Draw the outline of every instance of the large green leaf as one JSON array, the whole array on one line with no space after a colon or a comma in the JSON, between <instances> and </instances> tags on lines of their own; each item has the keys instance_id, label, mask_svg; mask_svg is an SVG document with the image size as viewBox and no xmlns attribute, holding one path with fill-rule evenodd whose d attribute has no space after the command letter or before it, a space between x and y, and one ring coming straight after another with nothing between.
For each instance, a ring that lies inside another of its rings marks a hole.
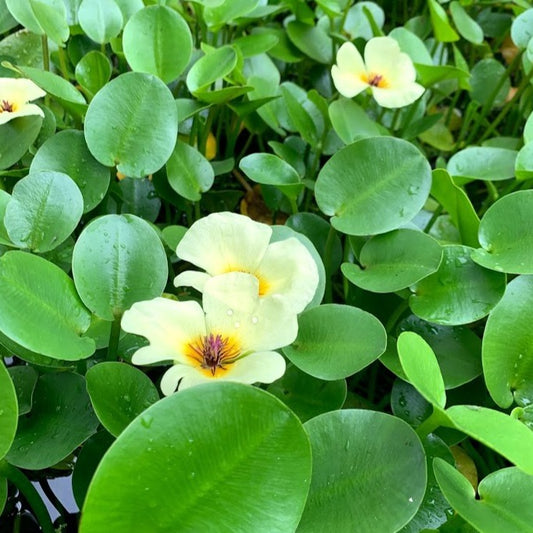
<instances>
[{"instance_id":1,"label":"large green leaf","mask_svg":"<svg viewBox=\"0 0 533 533\"><path fill-rule=\"evenodd\" d=\"M502 412L483 407L471 405L456 405L447 409L446 413L455 428L470 436L496 451L528 474L533 475L533 455L531 451L533 447L533 432L522 422Z\"/></svg>"},{"instance_id":2,"label":"large green leaf","mask_svg":"<svg viewBox=\"0 0 533 533\"><path fill-rule=\"evenodd\" d=\"M386 348L386 335L384 327L379 320L369 313L357 308L346 305L334 304L326 304L306 310L299 317L299 328L297 338L292 345L283 349L284 353L294 364L305 372L320 379L331 380L341 379L357 372L364 368L380 356Z\"/></svg>"},{"instance_id":3,"label":"large green leaf","mask_svg":"<svg viewBox=\"0 0 533 533\"><path fill-rule=\"evenodd\" d=\"M479 241L482 247L472 252L472 259L482 266L495 270L517 274L533 274L533 226L524 222L530 215L533 205L533 191L526 190L516 192L502 197L490 207L482 218L479 229Z\"/></svg>"},{"instance_id":4,"label":"large green leaf","mask_svg":"<svg viewBox=\"0 0 533 533\"><path fill-rule=\"evenodd\" d=\"M531 495L533 491L533 476L528 475L516 468L505 468L491 473L482 480L478 488L479 499L470 482L458 471L442 459L436 458L433 466L439 485L445 496L456 511L479 531L486 533L497 533L510 532L533 533L533 508L530 504Z\"/></svg>"},{"instance_id":5,"label":"large green leaf","mask_svg":"<svg viewBox=\"0 0 533 533\"><path fill-rule=\"evenodd\" d=\"M305 503L311 475L311 460L309 442L301 424L292 412L277 399L262 390L240 384L219 382L198 386L175 394L156 403L130 424L106 453L89 488L82 514L80 533L98 533L110 529L117 533L136 531L164 532L173 531L210 531L215 527L218 531L293 532L296 528Z\"/></svg>"},{"instance_id":6,"label":"large green leaf","mask_svg":"<svg viewBox=\"0 0 533 533\"><path fill-rule=\"evenodd\" d=\"M19 247L42 253L52 250L64 242L77 226L83 211L83 198L77 185L70 177L63 173L54 171L38 171L29 175L17 182L12 192L12 197L6 208L4 223L8 234L12 242Z\"/></svg>"},{"instance_id":7,"label":"large green leaf","mask_svg":"<svg viewBox=\"0 0 533 533\"><path fill-rule=\"evenodd\" d=\"M355 531L362 533L397 531L414 516L422 500L426 486L426 469L425 454L419 439L409 425L397 418L383 413L366 410L342 410L321 415L307 422L305 426L311 441L313 460L313 475L307 504L298 531L317 533L335 530L341 532Z\"/></svg>"},{"instance_id":8,"label":"large green leaf","mask_svg":"<svg viewBox=\"0 0 533 533\"><path fill-rule=\"evenodd\" d=\"M188 89L192 93L198 92L207 89L213 82L226 76L234 69L237 64L238 57L234 48L230 46L223 46L207 53L197 61L194 64L188 72L186 81Z\"/></svg>"},{"instance_id":9,"label":"large green leaf","mask_svg":"<svg viewBox=\"0 0 533 533\"><path fill-rule=\"evenodd\" d=\"M506 74L506 70L500 61L492 58L481 59L472 69L470 78L471 90L471 96L472 100L489 107L501 106L505 101L509 93L510 87L510 81ZM497 87L498 89L496 95L494 92ZM500 82L503 78L503 83Z\"/></svg>"},{"instance_id":10,"label":"large green leaf","mask_svg":"<svg viewBox=\"0 0 533 533\"><path fill-rule=\"evenodd\" d=\"M80 190L83 198L84 212L88 212L100 203L107 191L110 181L110 170L94 159L87 147L82 130L65 130L59 132L51 137L39 148L32 161L30 168L31 173L45 170L61 172L72 178Z\"/></svg>"},{"instance_id":11,"label":"large green leaf","mask_svg":"<svg viewBox=\"0 0 533 533\"><path fill-rule=\"evenodd\" d=\"M408 301L412 311L422 319L442 325L459 325L473 322L486 316L501 298L505 289L505 275L480 267L469 258L473 250L469 247L457 245L443 246L443 258L438 271L422 280L412 287L414 293Z\"/></svg>"},{"instance_id":12,"label":"large green leaf","mask_svg":"<svg viewBox=\"0 0 533 533\"><path fill-rule=\"evenodd\" d=\"M107 166L116 166L121 173L131 177L141 177L155 172L161 168L172 154L176 141L178 120L175 102L171 92L160 79L152 75L135 72L130 72L121 75L104 86L95 96L88 108L85 123L85 136L89 150L99 162Z\"/></svg>"},{"instance_id":13,"label":"large green leaf","mask_svg":"<svg viewBox=\"0 0 533 533\"><path fill-rule=\"evenodd\" d=\"M150 6L136 12L130 19L124 28L123 39L123 47L125 56L129 64L134 71L146 72L157 76L167 83L177 78L187 66L191 57L192 49L192 37L188 25L176 11L163 5Z\"/></svg>"},{"instance_id":14,"label":"large green leaf","mask_svg":"<svg viewBox=\"0 0 533 533\"><path fill-rule=\"evenodd\" d=\"M315 187L316 200L322 212L333 217L331 223L336 229L351 235L364 235L382 233L395 229L409 221L420 211L428 196L431 184L431 169L425 157L409 142L399 139L387 137L377 137L360 140L338 151L321 169Z\"/></svg>"},{"instance_id":15,"label":"large green leaf","mask_svg":"<svg viewBox=\"0 0 533 533\"><path fill-rule=\"evenodd\" d=\"M60 268L40 257L19 251L9 251L0 258L0 291L2 295L0 299L0 332L13 341L27 349L56 359L73 360L83 359L91 355L95 349L94 340L81 336L90 325L90 314L80 301L71 279Z\"/></svg>"},{"instance_id":16,"label":"large green leaf","mask_svg":"<svg viewBox=\"0 0 533 533\"><path fill-rule=\"evenodd\" d=\"M78 374L64 372L44 374L40 377L35 388L32 411L19 420L19 427L12 447L6 458L11 464L27 469L38 470L51 467L66 457L91 435L96 432L98 421L91 408L89 397L85 388L85 379Z\"/></svg>"},{"instance_id":17,"label":"large green leaf","mask_svg":"<svg viewBox=\"0 0 533 533\"><path fill-rule=\"evenodd\" d=\"M151 299L160 296L166 284L168 275L167 258L162 244L157 234L147 222L133 215L106 215L92 221L82 232L75 245L72 262L72 268L76 287L82 299L89 309L101 318L108 320L113 320L118 317L134 303L138 301Z\"/></svg>"},{"instance_id":18,"label":"large green leaf","mask_svg":"<svg viewBox=\"0 0 533 533\"><path fill-rule=\"evenodd\" d=\"M438 242L426 234L416 230L406 229L399 229L388 233L372 237L363 246L359 255L359 262L361 266L351 263L343 263L342 272L347 279L356 285L366 290L381 293L394 292L407 287L419 281L437 270L442 258L442 249Z\"/></svg>"},{"instance_id":19,"label":"large green leaf","mask_svg":"<svg viewBox=\"0 0 533 533\"><path fill-rule=\"evenodd\" d=\"M316 61L327 65L331 64L333 59L332 54L332 40L324 30L318 26L310 25L296 20L292 20L287 24L286 29L288 36L294 45L305 54Z\"/></svg>"},{"instance_id":20,"label":"large green leaf","mask_svg":"<svg viewBox=\"0 0 533 533\"><path fill-rule=\"evenodd\" d=\"M159 395L155 386L149 378L141 371L127 364L118 362L103 362L90 368L86 375L88 392L95 411L103 426L114 436L118 436L130 422L147 408L159 399Z\"/></svg>"},{"instance_id":21,"label":"large green leaf","mask_svg":"<svg viewBox=\"0 0 533 533\"><path fill-rule=\"evenodd\" d=\"M533 276L519 276L509 283L502 299L492 311L488 318L483 339L483 368L486 385L493 399L499 406L506 408L510 406L514 400L520 405L525 406L533 402L533 331L531 327L533 323Z\"/></svg>"},{"instance_id":22,"label":"large green leaf","mask_svg":"<svg viewBox=\"0 0 533 533\"><path fill-rule=\"evenodd\" d=\"M4 457L9 450L14 439L17 428L18 420L18 407L17 398L14 385L8 372L1 359L0 360L0 450L0 460ZM0 501L0 515L2 505Z\"/></svg>"}]
</instances>

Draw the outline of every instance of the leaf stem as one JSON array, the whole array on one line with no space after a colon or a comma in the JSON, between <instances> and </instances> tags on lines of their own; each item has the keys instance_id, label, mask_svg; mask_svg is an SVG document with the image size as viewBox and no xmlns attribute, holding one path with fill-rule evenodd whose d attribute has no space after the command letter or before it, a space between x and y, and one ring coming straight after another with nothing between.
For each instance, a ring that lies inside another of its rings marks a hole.
<instances>
[{"instance_id":1,"label":"leaf stem","mask_svg":"<svg viewBox=\"0 0 533 533\"><path fill-rule=\"evenodd\" d=\"M9 464L5 459L0 461L0 474L17 487L28 502L32 509L42 529L42 533L55 533L55 530L46 507L38 492L26 476L17 468Z\"/></svg>"},{"instance_id":2,"label":"leaf stem","mask_svg":"<svg viewBox=\"0 0 533 533\"><path fill-rule=\"evenodd\" d=\"M50 69L49 51L48 42L46 34L45 34L41 36L42 49L43 63L43 67L45 71L49 71Z\"/></svg>"}]
</instances>

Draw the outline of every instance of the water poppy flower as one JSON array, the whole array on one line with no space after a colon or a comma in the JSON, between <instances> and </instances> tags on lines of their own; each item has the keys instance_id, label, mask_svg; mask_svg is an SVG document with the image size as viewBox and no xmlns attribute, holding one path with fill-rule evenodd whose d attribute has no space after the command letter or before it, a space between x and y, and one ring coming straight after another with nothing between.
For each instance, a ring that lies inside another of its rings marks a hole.
<instances>
[{"instance_id":1,"label":"water poppy flower","mask_svg":"<svg viewBox=\"0 0 533 533\"><path fill-rule=\"evenodd\" d=\"M202 292L205 283L212 277L231 272L243 272L251 274L258 280L258 291L260 296L267 299L274 296L283 298L295 314L300 313L312 299L318 286L318 270L315 262L307 248L296 237L271 243L272 230L270 226L252 220L246 216L227 212L211 214L195 222L190 228L179 243L176 252L179 257L203 269L206 272L186 271L178 275L174 281L175 286L190 286Z\"/></svg>"},{"instance_id":2,"label":"water poppy flower","mask_svg":"<svg viewBox=\"0 0 533 533\"><path fill-rule=\"evenodd\" d=\"M137 365L156 363L170 360L175 364L165 372L161 382L161 389L164 395L171 395L179 385L180 390L199 384L215 380L234 381L250 384L257 382L270 383L282 376L285 370L285 359L275 349L288 345L295 340L298 328L296 317L279 296L265 299L259 297L259 283L256 277L245 273L234 272L211 278L204 284L203 309L196 301L178 301L161 298L136 303L124 313L121 325L125 331L146 337L150 344L137 350L132 357L132 362Z\"/></svg>"},{"instance_id":3,"label":"water poppy flower","mask_svg":"<svg viewBox=\"0 0 533 533\"><path fill-rule=\"evenodd\" d=\"M4 78L0 78L0 125L4 124L15 118L30 115L39 115L44 118L44 112L36 105L27 102L43 97L46 93L32 81L28 79Z\"/></svg>"},{"instance_id":4,"label":"water poppy flower","mask_svg":"<svg viewBox=\"0 0 533 533\"><path fill-rule=\"evenodd\" d=\"M416 76L416 71L410 57L405 53L401 52L399 45L392 37L374 37L367 42L364 52L364 61L356 47L351 42L344 43L337 52L337 64L333 66L331 72L334 84L340 94L348 98L352 98L369 87L374 98L380 106L388 108L399 108L410 104L419 98L425 90L422 86L415 82Z\"/></svg>"}]
</instances>

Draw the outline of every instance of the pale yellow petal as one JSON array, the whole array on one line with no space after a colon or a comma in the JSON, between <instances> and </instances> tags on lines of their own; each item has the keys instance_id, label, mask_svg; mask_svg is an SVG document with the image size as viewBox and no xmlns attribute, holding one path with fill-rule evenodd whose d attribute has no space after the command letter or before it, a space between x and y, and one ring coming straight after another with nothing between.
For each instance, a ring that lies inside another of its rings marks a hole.
<instances>
[{"instance_id":1,"label":"pale yellow petal","mask_svg":"<svg viewBox=\"0 0 533 533\"><path fill-rule=\"evenodd\" d=\"M362 56L354 45L350 42L345 42L339 49L336 56L336 63L339 70L343 72L349 72L355 75L363 75L366 71Z\"/></svg>"},{"instance_id":2,"label":"pale yellow petal","mask_svg":"<svg viewBox=\"0 0 533 533\"><path fill-rule=\"evenodd\" d=\"M149 345L140 348L133 354L132 359L132 363L136 365L141 365L159 363L165 361L173 361L176 355L175 353L165 353L164 349L160 346Z\"/></svg>"},{"instance_id":3,"label":"pale yellow petal","mask_svg":"<svg viewBox=\"0 0 533 533\"><path fill-rule=\"evenodd\" d=\"M376 101L380 106L388 108L397 108L406 106L417 100L424 92L425 88L416 83L413 83L391 89L387 87L382 89L373 87L372 90L373 95Z\"/></svg>"},{"instance_id":4,"label":"pale yellow petal","mask_svg":"<svg viewBox=\"0 0 533 533\"><path fill-rule=\"evenodd\" d=\"M297 334L297 320L296 315L286 304L281 296L260 297L258 291L259 284L255 276L239 273L230 273L212 278L204 286L203 301L208 331L214 334L221 334L236 340L242 348L242 352L253 351L273 350L287 345L293 342Z\"/></svg>"},{"instance_id":5,"label":"pale yellow petal","mask_svg":"<svg viewBox=\"0 0 533 533\"><path fill-rule=\"evenodd\" d=\"M210 214L199 220L192 225L178 245L176 253L180 258L201 268L211 275L216 275L233 271L253 272L257 268L268 245L272 231L269 226L256 222L245 216L227 212Z\"/></svg>"},{"instance_id":6,"label":"pale yellow petal","mask_svg":"<svg viewBox=\"0 0 533 533\"><path fill-rule=\"evenodd\" d=\"M165 396L169 396L176 391L179 383L179 391L193 386L211 381L215 381L211 378L207 377L197 370L194 367L182 364L175 364L165 372L161 380L160 387L162 392Z\"/></svg>"},{"instance_id":7,"label":"pale yellow petal","mask_svg":"<svg viewBox=\"0 0 533 533\"><path fill-rule=\"evenodd\" d=\"M44 117L44 113L41 108L34 104L24 104L15 111L11 112L4 111L0 113L0 125L8 122L16 118L26 116L36 115Z\"/></svg>"},{"instance_id":8,"label":"pale yellow petal","mask_svg":"<svg viewBox=\"0 0 533 533\"><path fill-rule=\"evenodd\" d=\"M297 314L304 310L307 305L314 297L319 281L318 269L314 260L307 248L296 238L292 237L285 240L276 242L269 245L257 272L268 289L266 295L276 294L280 296L286 301L287 307Z\"/></svg>"},{"instance_id":9,"label":"pale yellow petal","mask_svg":"<svg viewBox=\"0 0 533 533\"><path fill-rule=\"evenodd\" d=\"M221 379L227 381L237 381L242 383L251 384L258 382L261 383L271 383L283 376L286 368L286 364L284 359L279 353L270 351L264 352L255 352L237 361L232 365L228 367L228 370Z\"/></svg>"},{"instance_id":10,"label":"pale yellow petal","mask_svg":"<svg viewBox=\"0 0 533 533\"><path fill-rule=\"evenodd\" d=\"M19 106L25 103L45 96L46 92L39 87L31 80L22 78L0 78L0 102L3 100L16 104Z\"/></svg>"},{"instance_id":11,"label":"pale yellow petal","mask_svg":"<svg viewBox=\"0 0 533 533\"><path fill-rule=\"evenodd\" d=\"M203 272L191 271L185 271L177 275L174 280L174 286L179 287L185 286L188 287L192 287L197 290L201 292L203 291L203 288L206 282L211 276Z\"/></svg>"},{"instance_id":12,"label":"pale yellow petal","mask_svg":"<svg viewBox=\"0 0 533 533\"><path fill-rule=\"evenodd\" d=\"M399 65L401 52L399 44L392 37L376 37L369 40L366 45L364 53L366 68L370 75L379 75L383 77L385 83L389 83L389 81L398 77L398 68L402 68L403 64Z\"/></svg>"},{"instance_id":13,"label":"pale yellow petal","mask_svg":"<svg viewBox=\"0 0 533 533\"><path fill-rule=\"evenodd\" d=\"M347 98L352 98L369 87L369 84L365 82L363 78L350 72L342 71L335 65L333 65L331 73L335 87L341 95Z\"/></svg>"},{"instance_id":14,"label":"pale yellow petal","mask_svg":"<svg viewBox=\"0 0 533 533\"><path fill-rule=\"evenodd\" d=\"M150 362L155 362L155 354L158 350L161 355L160 360L182 360L184 347L190 342L205 334L205 318L202 309L198 303L193 301L179 302L163 298L157 298L148 301L136 302L129 310L124 313L121 324L123 330L132 333L146 337L149 341L151 346L150 353L152 358ZM144 359L143 352L138 356L133 355L135 361Z\"/></svg>"}]
</instances>

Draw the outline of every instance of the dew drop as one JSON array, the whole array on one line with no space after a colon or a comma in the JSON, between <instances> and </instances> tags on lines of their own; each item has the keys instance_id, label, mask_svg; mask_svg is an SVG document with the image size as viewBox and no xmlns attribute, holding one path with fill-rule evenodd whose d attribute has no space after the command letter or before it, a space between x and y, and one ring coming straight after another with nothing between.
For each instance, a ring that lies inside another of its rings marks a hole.
<instances>
[{"instance_id":1,"label":"dew drop","mask_svg":"<svg viewBox=\"0 0 533 533\"><path fill-rule=\"evenodd\" d=\"M241 322L237 321L234 323L234 327L236 328L239 328L241 324L239 323Z\"/></svg>"},{"instance_id":2,"label":"dew drop","mask_svg":"<svg viewBox=\"0 0 533 533\"><path fill-rule=\"evenodd\" d=\"M253 316L251 320L253 324L257 324L259 319L257 318L259 317Z\"/></svg>"},{"instance_id":3,"label":"dew drop","mask_svg":"<svg viewBox=\"0 0 533 533\"><path fill-rule=\"evenodd\" d=\"M228 316L232 316L234 313L235 312L231 309L228 309L226 313Z\"/></svg>"}]
</instances>

